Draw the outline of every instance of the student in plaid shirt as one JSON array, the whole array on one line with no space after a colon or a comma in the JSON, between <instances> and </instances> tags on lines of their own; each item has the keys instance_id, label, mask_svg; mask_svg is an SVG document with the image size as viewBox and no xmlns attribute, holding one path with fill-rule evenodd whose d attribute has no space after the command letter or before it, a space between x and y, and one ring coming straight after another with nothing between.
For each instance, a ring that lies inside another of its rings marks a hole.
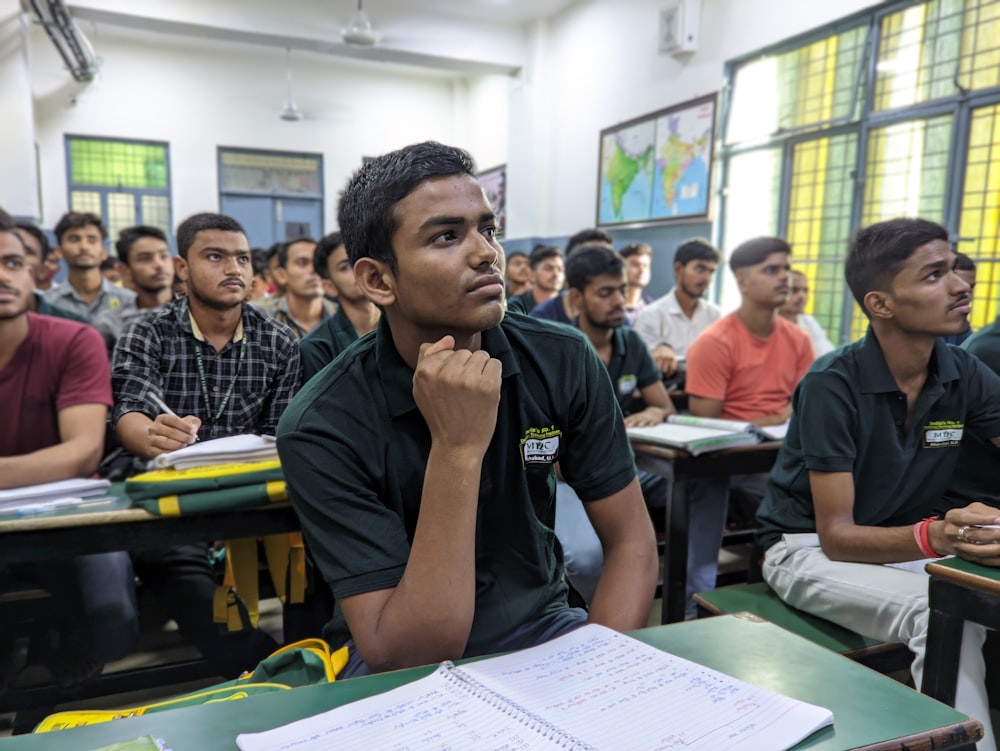
<instances>
[{"instance_id":1,"label":"student in plaid shirt","mask_svg":"<svg viewBox=\"0 0 1000 751\"><path fill-rule=\"evenodd\" d=\"M133 455L148 459L194 442L244 433L273 433L281 415L299 385L300 361L297 340L288 327L270 319L245 302L253 275L250 249L244 230L234 219L216 214L196 214L177 227L178 273L187 283L188 295L166 304L161 312L137 322L120 338L113 357L112 381L116 401L112 417L120 443ZM278 645L267 635L253 630L221 637L212 618L212 599L216 584L203 544L134 554L133 561L140 578L162 600L182 632L225 677L251 668ZM175 414L162 414L150 397L159 397Z\"/></svg>"}]
</instances>

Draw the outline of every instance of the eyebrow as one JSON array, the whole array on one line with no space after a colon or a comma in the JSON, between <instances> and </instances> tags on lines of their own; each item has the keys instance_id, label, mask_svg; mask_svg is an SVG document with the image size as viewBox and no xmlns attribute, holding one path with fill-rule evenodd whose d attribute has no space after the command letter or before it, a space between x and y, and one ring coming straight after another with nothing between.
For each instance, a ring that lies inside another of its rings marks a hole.
<instances>
[{"instance_id":1,"label":"eyebrow","mask_svg":"<svg viewBox=\"0 0 1000 751\"><path fill-rule=\"evenodd\" d=\"M250 254L250 249L242 249L230 251L226 249L209 246L199 250L200 253L204 253L208 252L217 253L223 255L236 256Z\"/></svg>"},{"instance_id":2,"label":"eyebrow","mask_svg":"<svg viewBox=\"0 0 1000 751\"><path fill-rule=\"evenodd\" d=\"M423 230L433 227L444 226L453 226L462 225L466 223L465 217L454 216L433 216L422 223L420 229ZM477 224L479 224L490 221L496 221L496 214L492 212L484 212L478 219Z\"/></svg>"},{"instance_id":3,"label":"eyebrow","mask_svg":"<svg viewBox=\"0 0 1000 751\"><path fill-rule=\"evenodd\" d=\"M922 266L918 273L921 275L927 272L942 269L949 269L953 268L953 265L944 260L940 260L935 262L929 263Z\"/></svg>"}]
</instances>

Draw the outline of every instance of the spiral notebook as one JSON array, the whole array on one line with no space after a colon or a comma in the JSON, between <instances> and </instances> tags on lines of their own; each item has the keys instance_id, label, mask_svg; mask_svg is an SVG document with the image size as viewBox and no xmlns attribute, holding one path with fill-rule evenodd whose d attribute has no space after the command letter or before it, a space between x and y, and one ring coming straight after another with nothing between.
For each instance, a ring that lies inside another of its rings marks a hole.
<instances>
[{"instance_id":1,"label":"spiral notebook","mask_svg":"<svg viewBox=\"0 0 1000 751\"><path fill-rule=\"evenodd\" d=\"M781 751L834 721L829 710L764 690L597 625L588 625L543 645L503 656L458 666L445 661L430 676L380 694L265 732L237 736L240 751L310 751L333 748L356 749L390 748L411 751L451 748L496 751L503 749L631 749L680 748L698 750Z\"/></svg>"}]
</instances>

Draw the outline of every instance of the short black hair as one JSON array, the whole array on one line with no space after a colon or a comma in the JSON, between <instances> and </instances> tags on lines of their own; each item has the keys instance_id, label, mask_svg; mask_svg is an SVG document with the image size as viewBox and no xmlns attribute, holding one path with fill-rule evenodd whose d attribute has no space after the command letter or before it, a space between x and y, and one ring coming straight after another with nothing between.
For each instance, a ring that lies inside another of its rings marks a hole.
<instances>
[{"instance_id":1,"label":"short black hair","mask_svg":"<svg viewBox=\"0 0 1000 751\"><path fill-rule=\"evenodd\" d=\"M45 261L51 252L51 246L45 233L38 227L32 224L25 222L15 222L15 228L23 231L29 234L38 242L41 249L41 260Z\"/></svg>"},{"instance_id":2,"label":"short black hair","mask_svg":"<svg viewBox=\"0 0 1000 751\"><path fill-rule=\"evenodd\" d=\"M652 247L646 243L630 243L621 248L618 253L621 257L626 259L636 255L640 255L652 257Z\"/></svg>"},{"instance_id":3,"label":"short black hair","mask_svg":"<svg viewBox=\"0 0 1000 751\"><path fill-rule=\"evenodd\" d=\"M534 270L544 261L554 257L563 258L562 250L556 246L536 245L533 249L529 257L530 268Z\"/></svg>"},{"instance_id":4,"label":"short black hair","mask_svg":"<svg viewBox=\"0 0 1000 751\"><path fill-rule=\"evenodd\" d=\"M525 252L520 250L514 250L506 254L507 261L515 257L520 256L525 257L523 258L529 259L529 255Z\"/></svg>"},{"instance_id":5,"label":"short black hair","mask_svg":"<svg viewBox=\"0 0 1000 751\"><path fill-rule=\"evenodd\" d=\"M733 272L762 263L771 255L775 253L782 253L791 256L792 248L785 240L775 237L758 237L746 241L738 245L730 254L729 263L730 267Z\"/></svg>"},{"instance_id":6,"label":"short black hair","mask_svg":"<svg viewBox=\"0 0 1000 751\"><path fill-rule=\"evenodd\" d=\"M954 269L964 271L976 271L976 263L971 257L961 252L955 252L956 258Z\"/></svg>"},{"instance_id":7,"label":"short black hair","mask_svg":"<svg viewBox=\"0 0 1000 751\"><path fill-rule=\"evenodd\" d=\"M286 268L287 266L288 255L290 247L295 244L306 242L315 244L316 242L311 236L300 236L285 241L279 244L277 251L278 263L279 267Z\"/></svg>"},{"instance_id":8,"label":"short black hair","mask_svg":"<svg viewBox=\"0 0 1000 751\"><path fill-rule=\"evenodd\" d=\"M193 215L184 220L177 228L177 239L178 253L181 258L187 260L188 252L194 241L198 232L210 230L215 230L240 233L246 236L246 232L240 224L234 218L221 214L204 212Z\"/></svg>"},{"instance_id":9,"label":"short black hair","mask_svg":"<svg viewBox=\"0 0 1000 751\"><path fill-rule=\"evenodd\" d=\"M137 225L122 229L115 243L115 248L118 259L124 264L129 265L129 253L133 245L140 239L148 237L167 242L166 234L160 229L156 227L145 225Z\"/></svg>"},{"instance_id":10,"label":"short black hair","mask_svg":"<svg viewBox=\"0 0 1000 751\"><path fill-rule=\"evenodd\" d=\"M14 236L22 247L27 252L24 242L16 232L16 225L12 216L2 208L0 208L0 233L5 234L10 234Z\"/></svg>"},{"instance_id":11,"label":"short black hair","mask_svg":"<svg viewBox=\"0 0 1000 751\"><path fill-rule=\"evenodd\" d=\"M613 248L614 243L613 236L606 230L598 228L587 228L579 231L570 237L567 242L565 253L567 259L581 245L586 244L603 243Z\"/></svg>"},{"instance_id":12,"label":"short black hair","mask_svg":"<svg viewBox=\"0 0 1000 751\"><path fill-rule=\"evenodd\" d=\"M867 316L868 312L863 301L868 293L876 290L885 291L891 288L892 282L908 258L919 248L934 240L948 241L948 231L941 225L920 218L899 218L874 224L859 230L853 235L849 252L845 264L845 279L855 299Z\"/></svg>"},{"instance_id":13,"label":"short black hair","mask_svg":"<svg viewBox=\"0 0 1000 751\"><path fill-rule=\"evenodd\" d=\"M263 276L267 269L267 251L260 248L251 248L251 263L254 276Z\"/></svg>"},{"instance_id":14,"label":"short black hair","mask_svg":"<svg viewBox=\"0 0 1000 751\"><path fill-rule=\"evenodd\" d=\"M385 263L395 272L397 262L391 239L399 227L399 219L395 210L397 205L425 181L436 178L464 175L474 177L475 164L471 156L461 149L430 141L408 146L372 159L361 166L350 179L341 195L338 208L338 222L352 266L361 258L368 257Z\"/></svg>"},{"instance_id":15,"label":"short black hair","mask_svg":"<svg viewBox=\"0 0 1000 751\"><path fill-rule=\"evenodd\" d=\"M624 260L620 255L602 243L587 243L578 246L573 254L566 261L566 277L568 288L582 291L589 285L594 278L603 275L623 276L624 266Z\"/></svg>"},{"instance_id":16,"label":"short black hair","mask_svg":"<svg viewBox=\"0 0 1000 751\"><path fill-rule=\"evenodd\" d=\"M678 246L675 252L673 262L685 266L692 261L698 260L710 262L717 264L721 261L721 255L717 249L705 238L698 237L687 240Z\"/></svg>"},{"instance_id":17,"label":"short black hair","mask_svg":"<svg viewBox=\"0 0 1000 751\"><path fill-rule=\"evenodd\" d=\"M106 228L101 217L94 213L88 212L73 212L72 211L63 215L55 226L54 231L57 241L57 243L61 243L64 234L72 229L78 229L90 225L97 227L101 235L102 241L107 239L108 235Z\"/></svg>"},{"instance_id":18,"label":"short black hair","mask_svg":"<svg viewBox=\"0 0 1000 751\"><path fill-rule=\"evenodd\" d=\"M330 278L328 266L329 257L339 246L343 244L343 237L341 232L337 231L324 236L317 244L314 250L313 261L315 271L325 280Z\"/></svg>"}]
</instances>

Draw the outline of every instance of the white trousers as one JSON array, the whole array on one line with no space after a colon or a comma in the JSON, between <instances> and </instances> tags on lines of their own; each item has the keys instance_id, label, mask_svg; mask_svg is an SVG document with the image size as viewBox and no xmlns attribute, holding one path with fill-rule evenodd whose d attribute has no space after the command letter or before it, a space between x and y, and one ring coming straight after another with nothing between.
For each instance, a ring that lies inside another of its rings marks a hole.
<instances>
[{"instance_id":1,"label":"white trousers","mask_svg":"<svg viewBox=\"0 0 1000 751\"><path fill-rule=\"evenodd\" d=\"M795 607L821 617L870 638L892 643L905 643L915 655L911 668L914 684L920 690L923 673L929 614L927 575L884 565L830 561L819 547L797 547L793 535L790 547L783 538L766 552L763 570L764 579L784 601ZM982 648L986 635L986 627L967 622L964 628L955 704L957 710L980 721L986 733L977 746L978 751L996 751L985 683L985 665Z\"/></svg>"}]
</instances>

